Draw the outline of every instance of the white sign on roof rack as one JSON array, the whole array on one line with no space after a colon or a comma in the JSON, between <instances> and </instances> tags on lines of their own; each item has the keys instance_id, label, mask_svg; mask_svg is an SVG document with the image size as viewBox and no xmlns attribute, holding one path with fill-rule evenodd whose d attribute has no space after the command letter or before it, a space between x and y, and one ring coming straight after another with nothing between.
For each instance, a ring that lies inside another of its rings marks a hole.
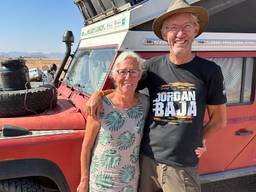
<instances>
[{"instance_id":1,"label":"white sign on roof rack","mask_svg":"<svg viewBox=\"0 0 256 192\"><path fill-rule=\"evenodd\" d=\"M110 33L117 32L124 30L128 30L129 28L129 22L130 16L129 12L124 12L122 13L121 13L112 17L108 18L93 24L87 26L82 29L81 35L81 39L94 37L97 36Z\"/></svg>"}]
</instances>

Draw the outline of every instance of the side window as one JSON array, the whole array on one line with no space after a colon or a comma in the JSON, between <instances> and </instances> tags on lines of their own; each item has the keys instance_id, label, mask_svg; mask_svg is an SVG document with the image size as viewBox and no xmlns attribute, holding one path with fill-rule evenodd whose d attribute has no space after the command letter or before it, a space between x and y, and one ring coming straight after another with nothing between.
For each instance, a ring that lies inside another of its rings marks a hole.
<instances>
[{"instance_id":1,"label":"side window","mask_svg":"<svg viewBox=\"0 0 256 192\"><path fill-rule=\"evenodd\" d=\"M254 60L255 62L254 58L247 58L246 61L246 65L244 81L245 81L244 88L243 101L246 102L250 102L251 100L253 84L253 78L254 64Z\"/></svg>"},{"instance_id":2,"label":"side window","mask_svg":"<svg viewBox=\"0 0 256 192\"><path fill-rule=\"evenodd\" d=\"M227 96L228 104L234 104L247 103L251 102L253 77L254 62L254 58L244 58L240 57L242 58L208 58L211 60L215 62L221 67L223 74L225 82L226 92Z\"/></svg>"}]
</instances>

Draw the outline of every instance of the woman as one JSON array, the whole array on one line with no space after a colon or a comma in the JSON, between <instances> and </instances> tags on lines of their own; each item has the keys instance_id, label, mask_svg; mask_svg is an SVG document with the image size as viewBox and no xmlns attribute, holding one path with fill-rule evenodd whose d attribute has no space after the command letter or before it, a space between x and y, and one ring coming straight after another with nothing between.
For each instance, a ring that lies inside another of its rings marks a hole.
<instances>
[{"instance_id":1,"label":"woman","mask_svg":"<svg viewBox=\"0 0 256 192\"><path fill-rule=\"evenodd\" d=\"M148 110L148 100L146 96L135 92L139 80L141 76L141 66L143 61L136 53L129 51L125 51L117 58L113 68L112 74L116 87L114 91L108 95L103 97L103 106L98 119L88 115L81 155L81 181L76 191L83 192L91 191L96 192L109 191L113 192L126 191L137 192L139 173L139 153L140 143L143 131L145 116Z\"/></svg>"}]
</instances>

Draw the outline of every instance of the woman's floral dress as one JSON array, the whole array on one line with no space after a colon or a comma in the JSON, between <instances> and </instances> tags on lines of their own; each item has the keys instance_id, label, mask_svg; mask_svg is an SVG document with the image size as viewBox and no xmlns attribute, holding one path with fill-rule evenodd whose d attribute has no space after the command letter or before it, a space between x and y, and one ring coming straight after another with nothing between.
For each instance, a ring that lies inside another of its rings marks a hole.
<instances>
[{"instance_id":1,"label":"woman's floral dress","mask_svg":"<svg viewBox=\"0 0 256 192\"><path fill-rule=\"evenodd\" d=\"M137 105L126 110L122 110L116 109L107 97L103 97L103 106L101 114L101 128L96 139L93 150L90 168L90 173L89 192L137 192L139 175L139 156L140 144L143 133L143 129L148 107L148 99L145 95L139 94L139 101Z\"/></svg>"}]
</instances>

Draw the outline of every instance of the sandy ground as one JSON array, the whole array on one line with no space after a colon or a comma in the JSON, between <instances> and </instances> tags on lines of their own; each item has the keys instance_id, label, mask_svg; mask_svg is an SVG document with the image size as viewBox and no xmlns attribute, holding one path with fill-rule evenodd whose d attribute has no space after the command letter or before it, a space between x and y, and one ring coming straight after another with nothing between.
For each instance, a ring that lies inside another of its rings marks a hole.
<instances>
[{"instance_id":1,"label":"sandy ground","mask_svg":"<svg viewBox=\"0 0 256 192\"><path fill-rule=\"evenodd\" d=\"M37 67L43 70L45 70L49 69L50 65L54 63L59 67L61 63L62 59L60 58L24 58L25 60L26 65L29 69Z\"/></svg>"},{"instance_id":2,"label":"sandy ground","mask_svg":"<svg viewBox=\"0 0 256 192\"><path fill-rule=\"evenodd\" d=\"M25 61L26 66L30 69L32 68L36 68L37 67L43 70L45 70L49 69L50 65L54 63L59 67L62 61L62 58L23 58ZM0 58L0 61L6 60L6 58Z\"/></svg>"}]
</instances>

